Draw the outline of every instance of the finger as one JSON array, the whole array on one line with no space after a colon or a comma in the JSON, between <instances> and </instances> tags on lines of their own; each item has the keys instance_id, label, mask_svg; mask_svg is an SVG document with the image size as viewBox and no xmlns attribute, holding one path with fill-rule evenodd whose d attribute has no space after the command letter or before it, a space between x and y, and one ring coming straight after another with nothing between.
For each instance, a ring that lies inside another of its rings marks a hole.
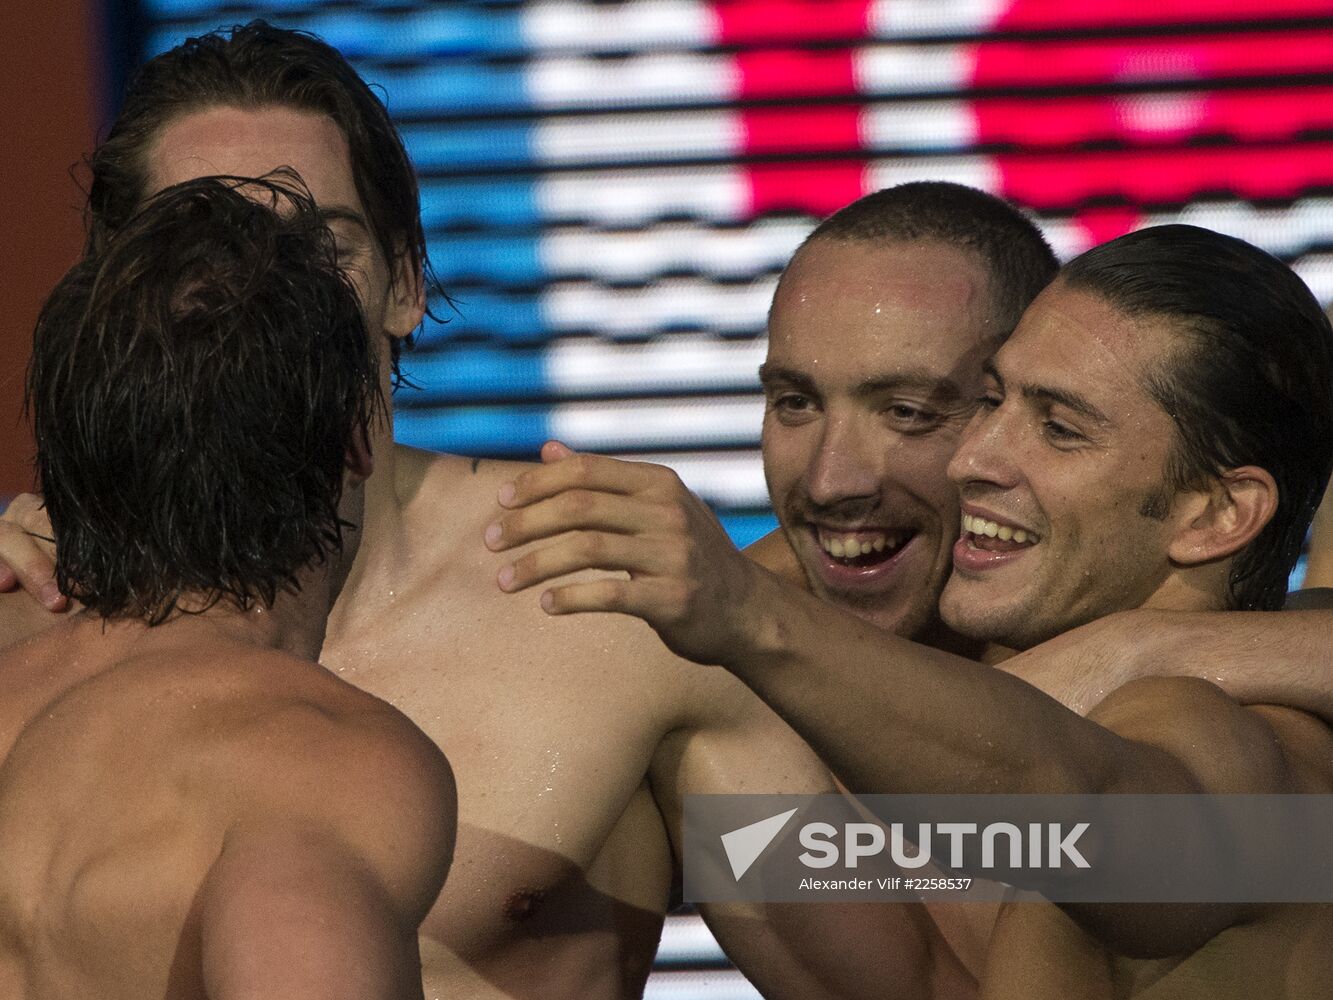
<instances>
[{"instance_id":1,"label":"finger","mask_svg":"<svg viewBox=\"0 0 1333 1000\"><path fill-rule=\"evenodd\" d=\"M625 495L631 493L669 488L676 480L674 472L664 467L642 462L632 462L576 452L569 457L531 468L500 488L498 496L500 505L507 508L523 506L571 489L586 489Z\"/></svg>"},{"instance_id":2,"label":"finger","mask_svg":"<svg viewBox=\"0 0 1333 1000\"><path fill-rule=\"evenodd\" d=\"M60 592L54 577L54 562L35 538L11 524L2 526L4 530L0 530L0 562L13 577L18 586L29 593L51 611L63 610L67 605L67 600Z\"/></svg>"},{"instance_id":3,"label":"finger","mask_svg":"<svg viewBox=\"0 0 1333 1000\"><path fill-rule=\"evenodd\" d=\"M639 499L613 494L583 490L570 490L520 509L504 513L486 528L484 535L487 546L494 551L501 551L529 542L551 537L572 530L595 530L622 533L637 533L649 529L665 515L658 505Z\"/></svg>"},{"instance_id":4,"label":"finger","mask_svg":"<svg viewBox=\"0 0 1333 1000\"><path fill-rule=\"evenodd\" d=\"M550 440L544 444L541 450L541 458L543 462L554 462L575 456L574 450L561 442L556 440Z\"/></svg>"},{"instance_id":5,"label":"finger","mask_svg":"<svg viewBox=\"0 0 1333 1000\"><path fill-rule=\"evenodd\" d=\"M554 544L526 554L501 569L496 579L501 589L512 593L573 572L592 569L648 574L653 572L661 560L653 544L619 535L596 532L575 532Z\"/></svg>"},{"instance_id":6,"label":"finger","mask_svg":"<svg viewBox=\"0 0 1333 1000\"><path fill-rule=\"evenodd\" d=\"M588 612L609 612L629 614L644 620L651 625L660 621L668 621L678 615L679 591L667 582L652 579L640 580L609 579L569 584L549 589L542 594L540 604L548 614L559 615Z\"/></svg>"}]
</instances>

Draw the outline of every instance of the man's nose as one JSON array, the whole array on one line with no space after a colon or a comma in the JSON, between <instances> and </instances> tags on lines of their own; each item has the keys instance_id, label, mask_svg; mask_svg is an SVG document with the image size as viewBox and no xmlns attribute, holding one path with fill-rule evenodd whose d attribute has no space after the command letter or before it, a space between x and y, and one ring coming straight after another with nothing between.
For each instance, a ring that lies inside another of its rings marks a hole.
<instances>
[{"instance_id":1,"label":"man's nose","mask_svg":"<svg viewBox=\"0 0 1333 1000\"><path fill-rule=\"evenodd\" d=\"M849 418L829 419L807 475L807 491L811 502L821 506L829 506L846 500L877 496L880 491L881 469L888 443L878 439L863 422Z\"/></svg>"},{"instance_id":2,"label":"man's nose","mask_svg":"<svg viewBox=\"0 0 1333 1000\"><path fill-rule=\"evenodd\" d=\"M960 490L968 485L984 484L1002 489L1014 488L1021 478L1015 461L1017 440L1015 435L1022 418L1016 411L1010 412L1002 405L997 409L978 413L967 428L947 468L947 476Z\"/></svg>"}]
</instances>

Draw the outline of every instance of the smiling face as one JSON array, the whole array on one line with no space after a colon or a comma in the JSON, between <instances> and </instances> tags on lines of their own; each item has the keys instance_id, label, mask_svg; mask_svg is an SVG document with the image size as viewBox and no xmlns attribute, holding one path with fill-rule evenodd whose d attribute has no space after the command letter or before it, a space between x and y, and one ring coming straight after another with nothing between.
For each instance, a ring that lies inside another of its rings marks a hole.
<instances>
[{"instance_id":1,"label":"smiling face","mask_svg":"<svg viewBox=\"0 0 1333 1000\"><path fill-rule=\"evenodd\" d=\"M1130 319L1093 292L1067 288L1058 281L1035 300L1013 334L988 365L984 399L948 469L961 494L963 534L954 550L954 571L940 602L945 622L965 634L1024 649L1111 612L1149 605L1175 572L1167 551L1180 525L1163 477L1176 432L1172 419L1146 392L1145 379L1165 363L1179 340L1165 319Z\"/></svg>"},{"instance_id":2,"label":"smiling face","mask_svg":"<svg viewBox=\"0 0 1333 1000\"><path fill-rule=\"evenodd\" d=\"M418 283L409 274L392 283L390 266L372 233L355 184L346 136L329 117L277 105L250 110L221 106L188 113L167 123L147 152L147 196L176 183L208 175L263 176L280 167L290 167L300 175L334 235L339 250L339 265L353 282L361 298L369 332L399 339L410 334L422 317ZM382 388L387 399L389 390L389 350L382 350Z\"/></svg>"},{"instance_id":3,"label":"smiling face","mask_svg":"<svg viewBox=\"0 0 1333 1000\"><path fill-rule=\"evenodd\" d=\"M958 521L957 494L944 473L978 396L982 361L994 348L994 325L986 270L973 254L939 242L878 243L817 238L800 251L782 278L770 315L768 357L761 374L767 400L762 449L769 492L783 529L816 594L876 624L904 635L918 635L936 620L936 602L948 574Z\"/></svg>"}]
</instances>

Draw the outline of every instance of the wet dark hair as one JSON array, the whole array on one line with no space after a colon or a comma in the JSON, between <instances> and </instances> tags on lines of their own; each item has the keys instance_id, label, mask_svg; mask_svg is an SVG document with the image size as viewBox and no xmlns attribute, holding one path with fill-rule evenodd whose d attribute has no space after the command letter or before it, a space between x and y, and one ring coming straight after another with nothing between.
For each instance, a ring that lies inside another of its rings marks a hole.
<instances>
[{"instance_id":1,"label":"wet dark hair","mask_svg":"<svg viewBox=\"0 0 1333 1000\"><path fill-rule=\"evenodd\" d=\"M421 220L417 179L402 142L385 106L338 51L311 34L257 21L190 39L148 61L132 79L116 121L89 161L92 174L89 196L89 248L94 248L127 222L143 201L148 183L147 159L150 148L168 124L187 114L215 107L233 107L249 110L270 106L293 108L331 118L347 138L353 179L374 238L396 282L400 274L395 264L405 256L413 274L431 278ZM402 342L393 337L391 347L395 380Z\"/></svg>"},{"instance_id":2,"label":"wet dark hair","mask_svg":"<svg viewBox=\"0 0 1333 1000\"><path fill-rule=\"evenodd\" d=\"M884 189L858 199L826 219L810 234L802 248L819 239L879 242L932 240L977 253L990 275L999 336L1006 336L1014 330L1024 310L1057 273L1058 260L1033 221L1008 202L979 190L951 182L928 181L908 183Z\"/></svg>"},{"instance_id":3,"label":"wet dark hair","mask_svg":"<svg viewBox=\"0 0 1333 1000\"><path fill-rule=\"evenodd\" d=\"M1333 467L1333 329L1306 283L1280 260L1241 240L1185 224L1146 228L1094 248L1067 264L1060 277L1063 284L1096 293L1129 317L1163 317L1182 335L1179 348L1159 370L1148 374L1146 390L1173 419L1178 432L1167 464L1165 488L1171 492L1198 487L1230 469L1251 464L1266 469L1278 484L1279 498L1276 514L1254 541L1235 557L1230 577L1229 606L1236 609L1274 609L1282 606L1289 577ZM1142 513L1153 517L1169 502L1169 496L1147 500Z\"/></svg>"},{"instance_id":4,"label":"wet dark hair","mask_svg":"<svg viewBox=\"0 0 1333 1000\"><path fill-rule=\"evenodd\" d=\"M338 269L333 239L309 196L288 176L273 179L207 178L176 185L152 198L62 279L39 314L28 375L27 405L34 422L38 471L56 542L56 578L61 590L102 616L165 621L184 595L203 598L206 607L226 597L242 609L296 586L298 571L339 551L347 524L337 516L349 443L383 412L375 358L354 288Z\"/></svg>"}]
</instances>

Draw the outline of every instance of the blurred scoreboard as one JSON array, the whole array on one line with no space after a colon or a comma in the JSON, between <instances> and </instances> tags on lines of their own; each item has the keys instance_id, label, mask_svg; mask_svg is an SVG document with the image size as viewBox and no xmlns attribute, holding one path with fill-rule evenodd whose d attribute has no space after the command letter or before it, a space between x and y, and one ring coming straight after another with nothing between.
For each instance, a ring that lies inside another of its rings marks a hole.
<instances>
[{"instance_id":1,"label":"blurred scoreboard","mask_svg":"<svg viewBox=\"0 0 1333 1000\"><path fill-rule=\"evenodd\" d=\"M383 93L419 169L431 257L458 310L441 303L405 368L421 389L397 394L397 434L404 443L476 455L530 457L548 436L581 448L666 462L719 509L734 537L746 542L771 526L757 447L762 409L755 369L763 356L765 312L780 268L817 219L870 190L914 179L952 179L1003 195L1034 212L1062 258L1139 226L1180 219L1242 236L1291 261L1325 303L1333 294L1333 0L823 0L471 3L143 0L149 55L192 34L259 16L313 31L340 48Z\"/></svg>"},{"instance_id":2,"label":"blurred scoreboard","mask_svg":"<svg viewBox=\"0 0 1333 1000\"><path fill-rule=\"evenodd\" d=\"M755 370L763 357L765 316L778 272L815 221L864 193L913 179L947 179L983 188L1030 209L1063 259L1140 226L1181 220L1240 236L1290 261L1326 305L1333 297L1333 0L761 0L486 3L141 0L148 56L191 35L258 16L315 32L342 50L382 92L419 170L431 259L457 309L440 302L404 369L419 387L396 395L397 436L407 444L474 455L530 458L549 436L581 448L670 464L718 509L734 538L747 542L772 526L758 451L762 404ZM736 974L720 971L654 974L650 997L749 997L755 994ZM717 965L715 947L695 917L669 924L662 959L678 968Z\"/></svg>"}]
</instances>

